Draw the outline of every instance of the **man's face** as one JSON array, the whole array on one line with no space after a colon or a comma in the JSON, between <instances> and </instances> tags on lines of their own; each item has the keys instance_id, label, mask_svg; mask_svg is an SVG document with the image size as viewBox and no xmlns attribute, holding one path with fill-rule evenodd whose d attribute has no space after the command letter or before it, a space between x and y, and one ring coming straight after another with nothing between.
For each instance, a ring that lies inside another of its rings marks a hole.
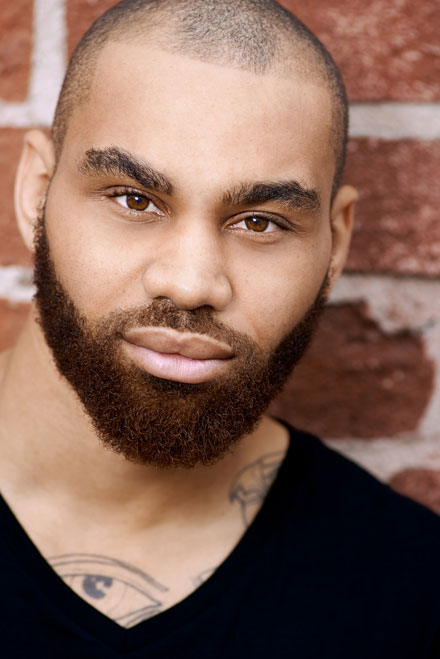
<instances>
[{"instance_id":1,"label":"man's face","mask_svg":"<svg viewBox=\"0 0 440 659\"><path fill-rule=\"evenodd\" d=\"M290 361L297 360L303 340L293 328L309 333L308 310L319 308L332 253L329 211L334 162L329 136L330 98L324 86L270 75L257 75L139 46L109 44L100 57L90 96L73 114L58 167L48 192L45 224L50 254L67 306L71 303L97 345L107 345L109 355L127 370L142 376L162 395L181 401L183 411L187 400L210 389L221 400L219 384L234 381L240 387L241 368L250 362L254 380L241 380L248 387L264 372L278 347L293 338ZM176 334L186 330L196 335L182 349L195 363L165 353L178 353ZM155 332L142 330L147 323L170 328ZM239 418L240 406L232 399L230 407ZM253 427L255 420L242 428L241 435ZM266 395L268 399L279 386L278 382ZM258 419L268 401L254 414ZM197 335L209 338L197 344ZM248 388L242 400L254 394Z\"/></svg>"}]
</instances>

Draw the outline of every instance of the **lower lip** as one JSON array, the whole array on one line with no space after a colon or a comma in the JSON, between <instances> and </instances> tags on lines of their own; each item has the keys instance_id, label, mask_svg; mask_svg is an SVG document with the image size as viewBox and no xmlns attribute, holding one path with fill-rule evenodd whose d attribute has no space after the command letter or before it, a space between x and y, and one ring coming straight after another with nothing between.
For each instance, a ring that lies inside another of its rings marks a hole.
<instances>
[{"instance_id":1,"label":"lower lip","mask_svg":"<svg viewBox=\"0 0 440 659\"><path fill-rule=\"evenodd\" d=\"M161 353L125 341L126 347L133 358L139 366L153 376L160 378L184 383L197 384L211 381L223 371L230 360L224 359L206 359L202 360L189 358L177 353Z\"/></svg>"}]
</instances>

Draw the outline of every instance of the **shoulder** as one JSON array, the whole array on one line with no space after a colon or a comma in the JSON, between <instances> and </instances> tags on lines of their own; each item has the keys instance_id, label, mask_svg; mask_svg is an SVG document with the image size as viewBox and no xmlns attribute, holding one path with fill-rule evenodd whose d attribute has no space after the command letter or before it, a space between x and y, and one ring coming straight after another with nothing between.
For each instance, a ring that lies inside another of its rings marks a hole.
<instances>
[{"instance_id":1,"label":"shoulder","mask_svg":"<svg viewBox=\"0 0 440 659\"><path fill-rule=\"evenodd\" d=\"M440 608L440 571L437 566L440 549L440 518L424 507L394 492L363 469L328 447L311 435L291 429L290 447L266 502L264 516L260 516L259 545L264 548L264 561L259 562L264 583L274 580L277 586L277 595L284 593L287 615L292 615L298 624L310 630L310 620L318 620L320 629L333 656L427 657L427 647L434 647L434 639L439 632ZM320 647L306 656L323 656ZM308 644L315 642L314 634Z\"/></svg>"},{"instance_id":2,"label":"shoulder","mask_svg":"<svg viewBox=\"0 0 440 659\"><path fill-rule=\"evenodd\" d=\"M291 429L291 445L286 462L286 472L296 471L296 479L299 484L297 491L297 508L302 509L309 520L314 519L321 531L325 528L333 535L340 533L349 545L368 547L372 555L389 553L390 560L408 562L423 555L434 564L435 553L440 550L440 517L423 506L393 491L361 467L322 443L319 439L307 433Z\"/></svg>"}]
</instances>

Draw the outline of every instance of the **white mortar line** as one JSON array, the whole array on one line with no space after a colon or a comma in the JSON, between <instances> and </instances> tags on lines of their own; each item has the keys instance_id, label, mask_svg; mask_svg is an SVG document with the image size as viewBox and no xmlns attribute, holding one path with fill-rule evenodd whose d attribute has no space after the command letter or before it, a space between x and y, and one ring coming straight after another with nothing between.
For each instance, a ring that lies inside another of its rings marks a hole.
<instances>
[{"instance_id":1,"label":"white mortar line","mask_svg":"<svg viewBox=\"0 0 440 659\"><path fill-rule=\"evenodd\" d=\"M10 103L0 100L0 127L26 127L34 125L40 125L47 126L51 123L56 101L63 79L66 63L66 36L65 13L65 0L34 0L34 36L31 67L30 81L27 100L23 103Z\"/></svg>"},{"instance_id":2,"label":"white mortar line","mask_svg":"<svg viewBox=\"0 0 440 659\"><path fill-rule=\"evenodd\" d=\"M330 303L337 304L367 302L369 316L374 319L385 333L393 333L402 330L423 331L440 324L440 282L436 280L425 279L414 277L404 277L398 278L391 275L353 274L344 274L337 283L330 297Z\"/></svg>"},{"instance_id":3,"label":"white mortar line","mask_svg":"<svg viewBox=\"0 0 440 659\"><path fill-rule=\"evenodd\" d=\"M356 303L364 301L368 306L369 314L384 332L391 333L407 329L429 333L440 325L440 282L435 280L425 280L414 277L406 278L397 278L386 275L359 275L343 274L331 295L330 304ZM13 300L18 296L21 299L29 299L31 295L27 282L31 279L31 269L14 266L0 267L0 297ZM13 297L8 296L10 290L14 290ZM24 291L18 292L23 284ZM15 282L12 289L11 282Z\"/></svg>"},{"instance_id":4,"label":"white mortar line","mask_svg":"<svg viewBox=\"0 0 440 659\"><path fill-rule=\"evenodd\" d=\"M427 407L419 424L418 433L422 435L436 435L438 446L437 451L440 456L440 323L424 332L424 344L427 356L435 365L433 390Z\"/></svg>"},{"instance_id":5,"label":"white mortar line","mask_svg":"<svg viewBox=\"0 0 440 659\"><path fill-rule=\"evenodd\" d=\"M387 139L416 139L427 140L440 139L440 103L410 103L388 102L386 103L352 103L350 107L350 137L369 137Z\"/></svg>"},{"instance_id":6,"label":"white mortar line","mask_svg":"<svg viewBox=\"0 0 440 659\"><path fill-rule=\"evenodd\" d=\"M325 440L326 444L362 466L381 480L388 481L396 474L407 468L416 469L420 468L427 469L440 470L440 448L438 436L422 436L418 434L416 435L364 440L356 438L350 438Z\"/></svg>"},{"instance_id":7,"label":"white mortar line","mask_svg":"<svg viewBox=\"0 0 440 659\"><path fill-rule=\"evenodd\" d=\"M62 83L66 67L67 47L67 35L65 19L65 0L35 0L34 15L35 44L33 54L33 73L30 86L29 99L34 111L34 116L37 123L46 124L51 123L57 99Z\"/></svg>"},{"instance_id":8,"label":"white mortar line","mask_svg":"<svg viewBox=\"0 0 440 659\"><path fill-rule=\"evenodd\" d=\"M34 293L34 288L32 282L32 269L20 266L5 266L0 268L0 298L5 299L11 302L30 302Z\"/></svg>"},{"instance_id":9,"label":"white mortar line","mask_svg":"<svg viewBox=\"0 0 440 659\"><path fill-rule=\"evenodd\" d=\"M389 438L374 440L364 440L353 438L330 440L326 442L383 480L388 480L396 473L409 467L414 468L440 469L440 281L413 278L399 278L381 275L356 275L344 274L336 286L331 297L331 302L336 303L358 302L363 301L367 304L367 312L385 333L391 333L408 329L421 332L427 354L435 366L435 380L431 398L416 431Z\"/></svg>"}]
</instances>

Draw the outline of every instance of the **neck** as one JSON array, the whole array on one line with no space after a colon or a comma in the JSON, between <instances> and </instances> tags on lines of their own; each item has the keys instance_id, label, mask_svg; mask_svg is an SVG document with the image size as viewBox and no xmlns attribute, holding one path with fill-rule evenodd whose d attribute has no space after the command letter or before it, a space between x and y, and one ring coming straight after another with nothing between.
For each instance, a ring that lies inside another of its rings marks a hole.
<instances>
[{"instance_id":1,"label":"neck","mask_svg":"<svg viewBox=\"0 0 440 659\"><path fill-rule=\"evenodd\" d=\"M230 487L238 471L266 453L285 450L287 443L286 429L266 418L253 434L244 438L237 448L216 465L185 470L165 470L131 463L102 445L69 384L58 374L33 310L15 348L3 356L1 363L2 377L0 393L0 450L2 457L0 472L0 488L9 504L31 498L35 501L62 501L78 514L87 516L91 510L105 518L130 520L133 527L151 525L167 517L184 514L200 515L211 514Z\"/></svg>"}]
</instances>

